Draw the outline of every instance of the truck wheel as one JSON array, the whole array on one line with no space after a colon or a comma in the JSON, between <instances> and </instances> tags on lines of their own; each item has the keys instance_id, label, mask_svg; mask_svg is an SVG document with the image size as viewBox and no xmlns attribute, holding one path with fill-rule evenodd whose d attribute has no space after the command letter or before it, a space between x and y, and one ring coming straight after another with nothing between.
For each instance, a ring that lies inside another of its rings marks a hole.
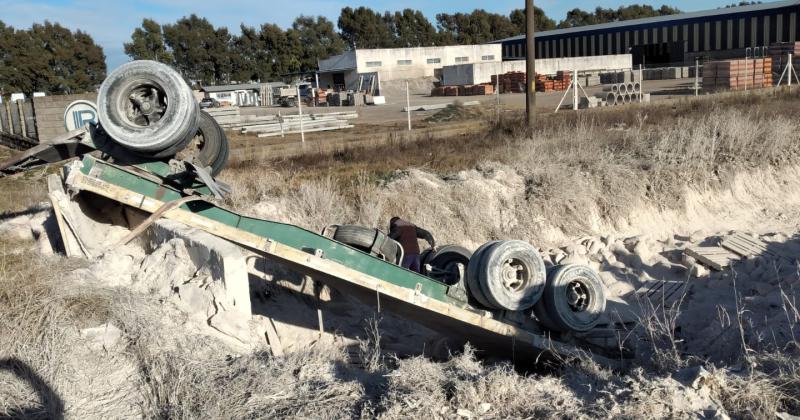
<instances>
[{"instance_id":1,"label":"truck wheel","mask_svg":"<svg viewBox=\"0 0 800 420\"><path fill-rule=\"evenodd\" d=\"M185 149L177 157L184 159L189 157L193 157L196 163L205 167L211 167L211 174L216 177L224 167L227 161L229 153L229 148L228 141L223 129L219 125L211 116L204 111L199 112L200 119L197 133L192 139Z\"/></svg>"},{"instance_id":2,"label":"truck wheel","mask_svg":"<svg viewBox=\"0 0 800 420\"><path fill-rule=\"evenodd\" d=\"M498 309L515 311L528 309L534 306L544 291L546 277L545 264L538 251L531 245L522 241L503 241L492 246L483 257L477 271L479 285L483 294L492 306Z\"/></svg>"},{"instance_id":3,"label":"truck wheel","mask_svg":"<svg viewBox=\"0 0 800 420\"><path fill-rule=\"evenodd\" d=\"M597 273L589 267L575 264L556 266L548 277L542 299L535 309L535 315L544 314L540 319L549 329L565 332L569 331L584 332L596 327L605 309L606 301L604 289Z\"/></svg>"},{"instance_id":4,"label":"truck wheel","mask_svg":"<svg viewBox=\"0 0 800 420\"><path fill-rule=\"evenodd\" d=\"M480 246L473 254L470 259L467 269L467 278L465 284L468 294L473 297L475 301L486 308L490 309L495 308L484 295L481 289L480 284L478 269L482 264L482 261L488 249L501 241L491 241Z\"/></svg>"},{"instance_id":5,"label":"truck wheel","mask_svg":"<svg viewBox=\"0 0 800 420\"><path fill-rule=\"evenodd\" d=\"M435 271L431 277L444 283L451 287L463 280L458 274L457 264L462 264L465 269L467 269L472 252L465 248L457 245L447 245L436 250L428 256L429 263Z\"/></svg>"},{"instance_id":6,"label":"truck wheel","mask_svg":"<svg viewBox=\"0 0 800 420\"><path fill-rule=\"evenodd\" d=\"M377 229L354 225L342 225L337 227L332 239L340 242L358 249L367 253L381 257L390 262L397 264L401 263L399 260L401 245L384 234L385 240L379 247L379 255L372 253L373 247L381 232Z\"/></svg>"},{"instance_id":7,"label":"truck wheel","mask_svg":"<svg viewBox=\"0 0 800 420\"><path fill-rule=\"evenodd\" d=\"M140 60L124 64L112 72L102 83L98 96L98 117L101 125L107 134L118 143L136 152L146 152L152 156L169 155L173 146L188 142L197 131L198 123L198 105L189 87L180 75L169 66L152 61Z\"/></svg>"},{"instance_id":8,"label":"truck wheel","mask_svg":"<svg viewBox=\"0 0 800 420\"><path fill-rule=\"evenodd\" d=\"M425 270L425 265L430 263L430 257L434 254L434 250L431 248L422 251L420 255L421 271L423 275L428 275L428 273L426 269Z\"/></svg>"}]
</instances>

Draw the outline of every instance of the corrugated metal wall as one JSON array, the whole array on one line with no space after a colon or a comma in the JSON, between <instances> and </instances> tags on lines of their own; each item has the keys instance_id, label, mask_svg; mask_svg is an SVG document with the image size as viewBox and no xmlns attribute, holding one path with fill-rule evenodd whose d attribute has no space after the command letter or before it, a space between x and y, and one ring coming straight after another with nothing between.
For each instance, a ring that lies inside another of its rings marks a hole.
<instances>
[{"instance_id":1,"label":"corrugated metal wall","mask_svg":"<svg viewBox=\"0 0 800 420\"><path fill-rule=\"evenodd\" d=\"M665 45L674 61L684 61L689 53L704 53L764 46L775 42L798 41L798 29L800 14L800 7L794 6L785 8L742 13L735 13L682 20L677 20L601 30L592 30L590 26L585 30L568 34L548 36L538 36L536 42L536 58L553 58L627 53L634 48L642 48L648 46ZM524 39L503 42L503 59L509 60L526 58L526 51Z\"/></svg>"}]
</instances>

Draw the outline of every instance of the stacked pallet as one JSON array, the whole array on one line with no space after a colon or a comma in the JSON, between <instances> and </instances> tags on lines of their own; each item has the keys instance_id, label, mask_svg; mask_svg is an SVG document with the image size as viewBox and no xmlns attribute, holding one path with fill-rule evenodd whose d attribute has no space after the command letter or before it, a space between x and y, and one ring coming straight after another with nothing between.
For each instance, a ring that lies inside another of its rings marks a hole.
<instances>
[{"instance_id":1,"label":"stacked pallet","mask_svg":"<svg viewBox=\"0 0 800 420\"><path fill-rule=\"evenodd\" d=\"M703 89L706 91L739 90L760 88L772 86L773 81L772 74L772 58L758 58L760 59L740 60L729 60L710 62L706 63L703 68Z\"/></svg>"},{"instance_id":2,"label":"stacked pallet","mask_svg":"<svg viewBox=\"0 0 800 420\"><path fill-rule=\"evenodd\" d=\"M431 96L469 96L490 95L494 94L494 87L489 84L480 84L478 85L471 85L449 86L436 87L431 90Z\"/></svg>"},{"instance_id":3,"label":"stacked pallet","mask_svg":"<svg viewBox=\"0 0 800 420\"><path fill-rule=\"evenodd\" d=\"M550 79L545 75L537 74L535 77L535 88L537 92L552 92L555 88L554 81Z\"/></svg>"},{"instance_id":4,"label":"stacked pallet","mask_svg":"<svg viewBox=\"0 0 800 420\"><path fill-rule=\"evenodd\" d=\"M538 75L537 73L535 83L537 92L541 92L562 91L568 89L572 81L570 72L566 71L558 71L556 76Z\"/></svg>"},{"instance_id":5,"label":"stacked pallet","mask_svg":"<svg viewBox=\"0 0 800 420\"><path fill-rule=\"evenodd\" d=\"M498 80L498 76L492 75L492 85L499 86L500 93L524 93L526 88L527 80L526 74L523 72L510 72L499 75L499 82Z\"/></svg>"},{"instance_id":6,"label":"stacked pallet","mask_svg":"<svg viewBox=\"0 0 800 420\"><path fill-rule=\"evenodd\" d=\"M782 42L778 43L774 43L768 47L768 54L772 59L772 69L773 79L776 84L780 77L783 73L788 63L789 58L788 55L792 54L792 63L796 72L800 67L800 42Z\"/></svg>"}]
</instances>

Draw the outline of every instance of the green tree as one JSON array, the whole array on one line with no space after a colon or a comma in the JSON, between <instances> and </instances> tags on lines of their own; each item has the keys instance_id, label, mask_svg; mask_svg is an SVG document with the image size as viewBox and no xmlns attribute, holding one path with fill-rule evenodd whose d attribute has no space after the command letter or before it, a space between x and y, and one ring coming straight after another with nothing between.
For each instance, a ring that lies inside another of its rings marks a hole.
<instances>
[{"instance_id":1,"label":"green tree","mask_svg":"<svg viewBox=\"0 0 800 420\"><path fill-rule=\"evenodd\" d=\"M545 15L544 10L534 5L534 23L536 32L551 30L556 28L556 22ZM510 14L509 18L516 30L517 34L522 34L526 33L526 14L524 9L515 9Z\"/></svg>"},{"instance_id":2,"label":"green tree","mask_svg":"<svg viewBox=\"0 0 800 420\"><path fill-rule=\"evenodd\" d=\"M301 62L296 53L301 47L299 38L296 33L283 30L275 24L264 24L261 26L260 37L266 56L266 62L268 66L270 76L276 79L289 74L299 72L301 67Z\"/></svg>"},{"instance_id":3,"label":"green tree","mask_svg":"<svg viewBox=\"0 0 800 420\"><path fill-rule=\"evenodd\" d=\"M232 52L233 38L225 27L217 29L206 19L193 14L188 17L183 17L173 24L163 25L163 31L166 44L171 50L174 60L174 66L188 79L205 84L220 83L225 83L230 80L233 69L233 57Z\"/></svg>"},{"instance_id":4,"label":"green tree","mask_svg":"<svg viewBox=\"0 0 800 420\"><path fill-rule=\"evenodd\" d=\"M131 36L131 43L124 43L124 50L127 55L135 60L146 59L171 64L173 60L171 53L167 50L161 25L151 19L144 18L142 22L141 28L136 28Z\"/></svg>"},{"instance_id":5,"label":"green tree","mask_svg":"<svg viewBox=\"0 0 800 420\"><path fill-rule=\"evenodd\" d=\"M360 7L356 9L345 7L341 12L338 21L338 26L342 37L350 49L363 48L392 48L396 43L394 37L391 21L387 21L386 16L382 16L378 13L366 7Z\"/></svg>"},{"instance_id":6,"label":"green tree","mask_svg":"<svg viewBox=\"0 0 800 420\"><path fill-rule=\"evenodd\" d=\"M605 23L652 17L669 15L681 13L679 9L664 5L662 5L658 10L649 5L642 5L635 4L627 6L621 6L616 9L597 7L593 13L588 12L578 8L568 11L565 19L560 22L558 28L566 28Z\"/></svg>"},{"instance_id":7,"label":"green tree","mask_svg":"<svg viewBox=\"0 0 800 420\"><path fill-rule=\"evenodd\" d=\"M567 12L565 19L558 24L558 28L567 28L583 26L592 25L597 23L593 14L578 8L576 8Z\"/></svg>"},{"instance_id":8,"label":"green tree","mask_svg":"<svg viewBox=\"0 0 800 420\"><path fill-rule=\"evenodd\" d=\"M22 92L29 95L37 91L52 93L74 93L94 90L106 76L105 57L102 48L96 45L90 35L80 31L73 32L57 23L46 21L42 24L34 24L29 30L17 30L0 22L0 90L4 93Z\"/></svg>"},{"instance_id":9,"label":"green tree","mask_svg":"<svg viewBox=\"0 0 800 420\"><path fill-rule=\"evenodd\" d=\"M240 27L241 34L233 39L233 46L232 75L233 79L240 82L255 81L265 81L270 77L269 66L265 59L267 55L263 48L259 32L256 28L245 26L243 23Z\"/></svg>"},{"instance_id":10,"label":"green tree","mask_svg":"<svg viewBox=\"0 0 800 420\"><path fill-rule=\"evenodd\" d=\"M470 13L442 14L437 14L436 18L441 38L440 44L457 44L461 45L472 44L480 44L518 35L518 29L507 16L487 12L482 9L477 9Z\"/></svg>"},{"instance_id":11,"label":"green tree","mask_svg":"<svg viewBox=\"0 0 800 420\"><path fill-rule=\"evenodd\" d=\"M406 8L402 12L396 11L391 18L396 47L413 47L432 46L438 43L439 37L435 28L432 24L420 11Z\"/></svg>"},{"instance_id":12,"label":"green tree","mask_svg":"<svg viewBox=\"0 0 800 420\"><path fill-rule=\"evenodd\" d=\"M299 49L295 50L299 63L299 71L309 72L317 69L318 64L318 60L327 58L333 55L339 54L345 50L346 44L335 30L333 23L326 18L321 16L315 17L305 16L301 15L293 22L292 26L287 32L287 41L291 43L299 42Z\"/></svg>"}]
</instances>

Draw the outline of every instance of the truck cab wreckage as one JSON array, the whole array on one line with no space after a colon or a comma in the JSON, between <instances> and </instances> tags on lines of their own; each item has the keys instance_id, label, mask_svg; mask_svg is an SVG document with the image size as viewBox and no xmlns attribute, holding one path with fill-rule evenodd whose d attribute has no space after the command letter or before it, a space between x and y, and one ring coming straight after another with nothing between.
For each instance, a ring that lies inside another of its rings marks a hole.
<instances>
[{"instance_id":1,"label":"truck cab wreckage","mask_svg":"<svg viewBox=\"0 0 800 420\"><path fill-rule=\"evenodd\" d=\"M82 200L81 208L96 206L108 201L146 214L119 243L128 243L160 219L169 219L228 241L265 260L273 261L327 285L341 293L385 309L492 354L521 363L568 359L574 356L589 356L605 366L622 367L633 357L633 351L624 345L633 321L626 303L606 298L600 278L588 267L573 265L546 267L537 249L523 241L492 241L472 253L460 247L447 246L424 253L422 274L400 267L402 248L378 230L332 225L317 233L293 225L241 215L216 203L231 190L227 185L215 179L227 160L227 139L215 121L200 111L187 85L175 71L164 65L147 61L133 61L112 72L101 87L98 99L99 124L73 131L46 144L37 145L0 164L0 177L67 160L61 175L51 175L47 186L65 200ZM54 209L67 254L91 257L92 253L75 232L74 221L60 214L54 201Z\"/></svg>"}]
</instances>

